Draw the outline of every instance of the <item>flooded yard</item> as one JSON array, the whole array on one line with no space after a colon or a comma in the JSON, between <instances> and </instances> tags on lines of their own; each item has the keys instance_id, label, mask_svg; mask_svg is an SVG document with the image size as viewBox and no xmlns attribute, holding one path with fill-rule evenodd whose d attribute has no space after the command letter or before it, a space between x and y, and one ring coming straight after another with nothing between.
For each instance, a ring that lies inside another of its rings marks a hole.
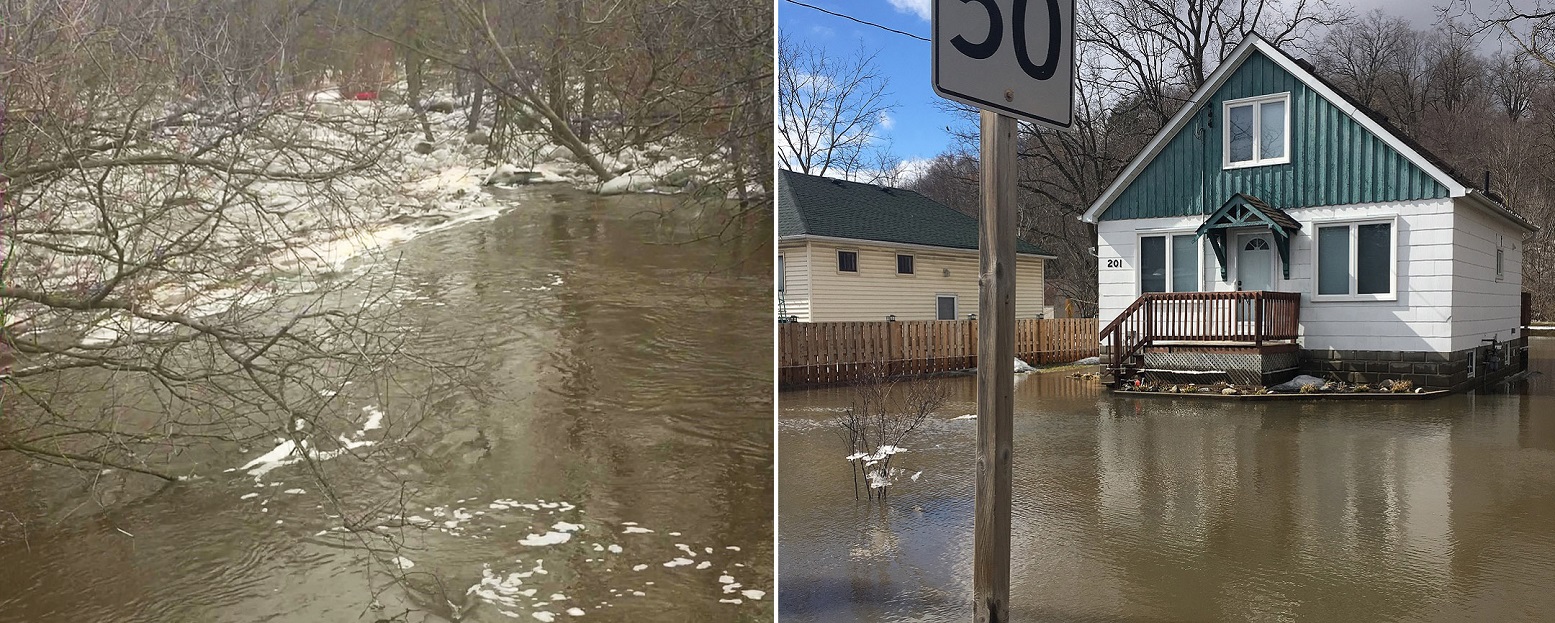
<instances>
[{"instance_id":1,"label":"flooded yard","mask_svg":"<svg viewBox=\"0 0 1555 623\"><path fill-rule=\"evenodd\" d=\"M1423 401L1246 402L1118 395L1064 374L1031 375L1016 381L1011 609L1014 620L1152 623L1171 621L1386 621L1541 620L1555 610L1555 421L1555 338L1532 339L1531 379L1496 390ZM849 388L789 391L779 395L781 620L787 621L962 621L970 619L976 421L956 418L975 411L975 380L962 377L921 382L948 384L952 398L891 463L919 476L898 481L885 504L854 499L844 443L832 421L850 402Z\"/></svg>"},{"instance_id":2,"label":"flooded yard","mask_svg":"<svg viewBox=\"0 0 1555 623\"><path fill-rule=\"evenodd\" d=\"M770 277L767 239L686 242L685 221L654 215L678 200L654 195L602 198L558 187L512 191L512 210L494 219L433 232L395 248L404 276L385 304L404 305L403 321L421 330L416 353L464 361L476 391L451 390L435 399L426 417L412 422L398 406L343 388L336 407L362 420L357 438L389 453L382 469L328 461L334 491L360 509L368 501L384 503L370 548L342 526L333 502L300 465L265 459L269 446L189 458L180 472L199 476L151 495L129 495L117 472L96 477L12 460L0 466L0 621L497 621L510 620L755 621L772 619L772 438ZM396 381L413 389L431 381L410 376Z\"/></svg>"}]
</instances>

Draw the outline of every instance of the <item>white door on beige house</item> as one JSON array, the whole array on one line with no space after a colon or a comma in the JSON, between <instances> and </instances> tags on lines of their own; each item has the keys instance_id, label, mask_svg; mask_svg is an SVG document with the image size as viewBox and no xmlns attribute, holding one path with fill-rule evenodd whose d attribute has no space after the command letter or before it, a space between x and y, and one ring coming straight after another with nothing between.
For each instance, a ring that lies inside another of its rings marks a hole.
<instances>
[{"instance_id":1,"label":"white door on beige house","mask_svg":"<svg viewBox=\"0 0 1555 623\"><path fill-rule=\"evenodd\" d=\"M937 307L936 320L955 320L957 311L957 297L953 295L937 295Z\"/></svg>"}]
</instances>

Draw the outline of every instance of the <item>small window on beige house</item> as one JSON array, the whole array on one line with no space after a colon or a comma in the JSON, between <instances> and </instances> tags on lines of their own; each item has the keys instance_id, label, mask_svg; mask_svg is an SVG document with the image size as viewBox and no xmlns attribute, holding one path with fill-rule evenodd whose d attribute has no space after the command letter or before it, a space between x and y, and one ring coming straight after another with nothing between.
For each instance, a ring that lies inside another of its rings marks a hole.
<instances>
[{"instance_id":1,"label":"small window on beige house","mask_svg":"<svg viewBox=\"0 0 1555 623\"><path fill-rule=\"evenodd\" d=\"M849 272L858 273L858 251L844 251L840 250L837 252L838 262L838 272Z\"/></svg>"},{"instance_id":2,"label":"small window on beige house","mask_svg":"<svg viewBox=\"0 0 1555 623\"><path fill-rule=\"evenodd\" d=\"M902 275L910 275L914 274L914 263L915 259L913 255L901 254L897 254L897 274Z\"/></svg>"},{"instance_id":3,"label":"small window on beige house","mask_svg":"<svg viewBox=\"0 0 1555 623\"><path fill-rule=\"evenodd\" d=\"M957 297L954 295L937 295L937 307L936 320L956 320L957 302Z\"/></svg>"},{"instance_id":4,"label":"small window on beige house","mask_svg":"<svg viewBox=\"0 0 1555 623\"><path fill-rule=\"evenodd\" d=\"M784 256L780 254L777 259L777 285L777 292L784 292L784 288L786 280L784 265Z\"/></svg>"}]
</instances>

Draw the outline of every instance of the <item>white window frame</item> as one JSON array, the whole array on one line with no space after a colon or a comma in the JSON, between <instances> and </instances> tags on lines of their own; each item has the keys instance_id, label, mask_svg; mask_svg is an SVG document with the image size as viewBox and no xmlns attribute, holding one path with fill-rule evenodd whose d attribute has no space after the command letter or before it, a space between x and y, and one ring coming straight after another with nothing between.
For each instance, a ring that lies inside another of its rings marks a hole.
<instances>
[{"instance_id":1,"label":"white window frame","mask_svg":"<svg viewBox=\"0 0 1555 623\"><path fill-rule=\"evenodd\" d=\"M948 298L952 300L953 307L951 320L956 320L959 313L959 304L958 295L954 294L937 294L935 296L935 309L934 316L936 320L945 320L939 317L939 304L941 299Z\"/></svg>"},{"instance_id":2,"label":"white window frame","mask_svg":"<svg viewBox=\"0 0 1555 623\"><path fill-rule=\"evenodd\" d=\"M1172 230L1156 230L1142 231L1137 233L1134 257L1135 291L1136 298L1144 294L1143 285L1142 239L1148 237L1166 237L1166 292L1176 292L1172 288L1172 280L1174 264L1174 252L1171 238L1175 236L1196 234L1197 229L1174 229ZM1197 265L1195 282L1196 292L1206 292L1204 250L1205 239L1201 238L1194 242Z\"/></svg>"},{"instance_id":3,"label":"white window frame","mask_svg":"<svg viewBox=\"0 0 1555 623\"><path fill-rule=\"evenodd\" d=\"M785 291L786 280L784 255L780 253L777 257L777 292L781 293Z\"/></svg>"},{"instance_id":4,"label":"white window frame","mask_svg":"<svg viewBox=\"0 0 1555 623\"><path fill-rule=\"evenodd\" d=\"M1495 258L1495 281L1500 282L1504 281L1504 265L1505 253L1503 248L1497 248Z\"/></svg>"},{"instance_id":5,"label":"white window frame","mask_svg":"<svg viewBox=\"0 0 1555 623\"><path fill-rule=\"evenodd\" d=\"M1311 251L1312 255L1311 300L1317 302L1377 301L1397 301L1399 292L1398 282L1399 248L1399 218L1395 216L1381 217L1314 221L1311 226ZM1390 233L1389 292L1384 294L1357 294L1358 282L1358 226L1388 223ZM1349 227L1349 253L1347 270L1349 277L1349 294L1339 295L1320 295L1321 261L1319 242L1320 230L1325 227Z\"/></svg>"},{"instance_id":6,"label":"white window frame","mask_svg":"<svg viewBox=\"0 0 1555 623\"><path fill-rule=\"evenodd\" d=\"M1223 169L1234 169L1285 164L1290 163L1292 150L1291 127L1292 110L1290 92L1257 96L1224 101L1222 107L1222 151ZM1261 125L1261 104L1275 101L1284 101L1284 154L1278 158L1260 159L1261 139L1259 129ZM1230 161L1230 112L1232 108L1251 105L1253 109L1253 132L1252 160L1235 162Z\"/></svg>"},{"instance_id":7,"label":"white window frame","mask_svg":"<svg viewBox=\"0 0 1555 623\"><path fill-rule=\"evenodd\" d=\"M895 275L902 277L912 277L916 275L918 266L917 259L914 254L897 252L895 255L896 259ZM900 258L904 256L912 259L913 272L908 273L904 273L900 271Z\"/></svg>"},{"instance_id":8,"label":"white window frame","mask_svg":"<svg viewBox=\"0 0 1555 623\"><path fill-rule=\"evenodd\" d=\"M861 253L856 249L839 249L836 249L836 256L835 269L838 274L849 274L856 275L860 274L861 268ZM846 252L854 254L855 264L853 271L846 271L842 269L841 254Z\"/></svg>"}]
</instances>

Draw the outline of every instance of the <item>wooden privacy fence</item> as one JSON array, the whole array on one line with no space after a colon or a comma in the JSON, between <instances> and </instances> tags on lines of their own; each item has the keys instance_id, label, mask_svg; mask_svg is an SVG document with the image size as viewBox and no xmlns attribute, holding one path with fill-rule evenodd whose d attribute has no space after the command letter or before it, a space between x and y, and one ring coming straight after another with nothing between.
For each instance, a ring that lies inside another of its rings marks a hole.
<instances>
[{"instance_id":1,"label":"wooden privacy fence","mask_svg":"<svg viewBox=\"0 0 1555 623\"><path fill-rule=\"evenodd\" d=\"M778 325L779 379L781 388L854 382L879 365L889 376L912 376L975 368L977 360L977 320L946 321L786 323ZM1097 321L1093 318L1073 319L1016 319L1015 355L1031 364L1065 363L1098 354Z\"/></svg>"}]
</instances>

